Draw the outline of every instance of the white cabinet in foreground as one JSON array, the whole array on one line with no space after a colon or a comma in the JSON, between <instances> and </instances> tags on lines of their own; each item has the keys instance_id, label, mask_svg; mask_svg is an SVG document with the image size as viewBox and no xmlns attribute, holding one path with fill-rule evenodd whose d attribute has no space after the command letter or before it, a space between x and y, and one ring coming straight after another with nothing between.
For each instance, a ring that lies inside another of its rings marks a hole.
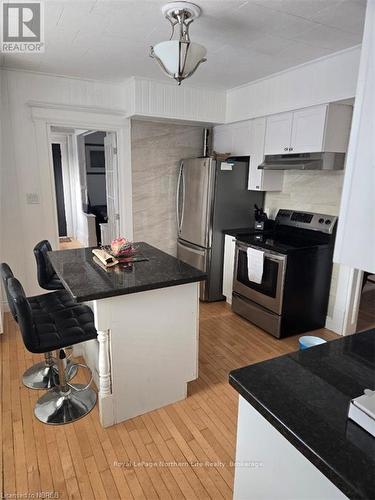
<instances>
[{"instance_id":1,"label":"white cabinet in foreground","mask_svg":"<svg viewBox=\"0 0 375 500\"><path fill-rule=\"evenodd\" d=\"M223 280L222 293L226 298L226 300L230 305L232 302L233 276L234 272L235 247L236 243L236 238L230 235L225 235L224 253L223 274Z\"/></svg>"},{"instance_id":2,"label":"white cabinet in foreground","mask_svg":"<svg viewBox=\"0 0 375 500\"><path fill-rule=\"evenodd\" d=\"M330 481L263 417L259 412L240 395L237 435L235 477L234 484L234 500L268 500L272 499L287 500L293 499L306 500L328 499L333 500L346 499L347 497Z\"/></svg>"}]
</instances>

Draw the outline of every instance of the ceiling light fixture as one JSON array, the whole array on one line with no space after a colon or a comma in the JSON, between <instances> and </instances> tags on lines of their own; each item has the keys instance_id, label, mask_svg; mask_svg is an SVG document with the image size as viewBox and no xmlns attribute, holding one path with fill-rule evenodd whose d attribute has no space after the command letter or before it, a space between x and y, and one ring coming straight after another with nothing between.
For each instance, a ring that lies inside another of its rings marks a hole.
<instances>
[{"instance_id":1,"label":"ceiling light fixture","mask_svg":"<svg viewBox=\"0 0 375 500\"><path fill-rule=\"evenodd\" d=\"M206 61L205 56L207 51L204 46L190 41L189 30L190 24L201 15L201 10L197 5L187 2L180 2L167 3L162 9L163 16L171 22L172 32L169 41L160 42L150 49L150 56L157 60L164 72L171 78L175 79L179 86L183 80L190 77L196 70L200 64ZM172 39L177 31L178 39Z\"/></svg>"}]
</instances>

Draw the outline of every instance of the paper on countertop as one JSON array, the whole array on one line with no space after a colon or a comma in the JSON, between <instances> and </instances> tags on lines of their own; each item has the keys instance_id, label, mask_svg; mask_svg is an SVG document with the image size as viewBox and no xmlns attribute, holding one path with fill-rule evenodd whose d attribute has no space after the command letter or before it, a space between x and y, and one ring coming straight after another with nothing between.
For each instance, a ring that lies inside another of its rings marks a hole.
<instances>
[{"instance_id":1,"label":"paper on countertop","mask_svg":"<svg viewBox=\"0 0 375 500\"><path fill-rule=\"evenodd\" d=\"M247 255L248 277L249 281L259 284L262 282L263 273L264 257L264 252L260 250L249 247L247 249Z\"/></svg>"},{"instance_id":2,"label":"paper on countertop","mask_svg":"<svg viewBox=\"0 0 375 500\"><path fill-rule=\"evenodd\" d=\"M230 171L233 169L234 163L232 162L226 162L222 161L220 164L220 166L221 170Z\"/></svg>"},{"instance_id":3,"label":"paper on countertop","mask_svg":"<svg viewBox=\"0 0 375 500\"><path fill-rule=\"evenodd\" d=\"M349 407L348 417L368 432L375 437L375 392L365 388L365 394L361 396L351 400Z\"/></svg>"}]
</instances>

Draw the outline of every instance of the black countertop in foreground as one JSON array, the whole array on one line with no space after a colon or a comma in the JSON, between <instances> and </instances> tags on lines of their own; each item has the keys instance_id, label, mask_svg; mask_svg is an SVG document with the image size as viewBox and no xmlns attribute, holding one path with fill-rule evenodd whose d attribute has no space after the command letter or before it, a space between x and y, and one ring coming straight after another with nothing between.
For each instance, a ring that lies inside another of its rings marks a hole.
<instances>
[{"instance_id":1,"label":"black countertop in foreground","mask_svg":"<svg viewBox=\"0 0 375 500\"><path fill-rule=\"evenodd\" d=\"M145 242L134 243L139 252L148 260L133 263L130 267L119 265L105 270L93 261L92 248L73 249L49 252L48 255L52 265L67 290L80 302L145 291L196 282L206 279L206 274L146 243Z\"/></svg>"},{"instance_id":2,"label":"black countertop in foreground","mask_svg":"<svg viewBox=\"0 0 375 500\"><path fill-rule=\"evenodd\" d=\"M375 438L347 418L348 407L351 399L361 395L366 388L375 389L375 329L300 351L233 371L229 375L230 384L265 418L348 497L354 499L375 499Z\"/></svg>"}]
</instances>

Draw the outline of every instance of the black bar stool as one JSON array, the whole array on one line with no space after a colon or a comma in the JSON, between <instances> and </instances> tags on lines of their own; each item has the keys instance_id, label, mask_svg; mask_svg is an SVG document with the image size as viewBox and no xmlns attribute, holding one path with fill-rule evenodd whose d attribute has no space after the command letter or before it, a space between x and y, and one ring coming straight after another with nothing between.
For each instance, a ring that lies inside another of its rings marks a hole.
<instances>
[{"instance_id":1,"label":"black bar stool","mask_svg":"<svg viewBox=\"0 0 375 500\"><path fill-rule=\"evenodd\" d=\"M59 385L51 389L37 401L34 411L37 418L44 423L53 424L63 424L72 422L84 416L91 411L97 400L96 392L90 387L92 380L86 385L68 383L66 375L68 371L66 364L65 347L97 338L97 332L94 325L94 317L90 308L84 304L51 313L39 314L34 313L19 281L12 277L8 281L9 294L15 308L19 326L25 346L32 353L43 353L57 350L59 378ZM87 365L78 365L88 369Z\"/></svg>"},{"instance_id":2,"label":"black bar stool","mask_svg":"<svg viewBox=\"0 0 375 500\"><path fill-rule=\"evenodd\" d=\"M45 361L35 364L26 370L23 376L23 384L27 387L33 389L48 389L58 384L58 370L51 352L44 352ZM67 308L76 306L77 304L70 294L64 290L57 291L28 298L29 303L33 313L37 315L52 312L56 312ZM8 286L8 282L10 278L14 278L14 274L8 264L2 263L0 266L0 272L4 288L11 313L15 321L18 322L16 309L10 296ZM69 359L67 362L70 368L69 373L70 378L73 378L77 372L77 368Z\"/></svg>"},{"instance_id":3,"label":"black bar stool","mask_svg":"<svg viewBox=\"0 0 375 500\"><path fill-rule=\"evenodd\" d=\"M52 247L48 240L43 240L36 244L33 250L37 265L37 276L38 282L40 287L49 290L55 290L64 289L63 285L61 281L55 272L52 266L48 257L47 252L52 251Z\"/></svg>"}]
</instances>

